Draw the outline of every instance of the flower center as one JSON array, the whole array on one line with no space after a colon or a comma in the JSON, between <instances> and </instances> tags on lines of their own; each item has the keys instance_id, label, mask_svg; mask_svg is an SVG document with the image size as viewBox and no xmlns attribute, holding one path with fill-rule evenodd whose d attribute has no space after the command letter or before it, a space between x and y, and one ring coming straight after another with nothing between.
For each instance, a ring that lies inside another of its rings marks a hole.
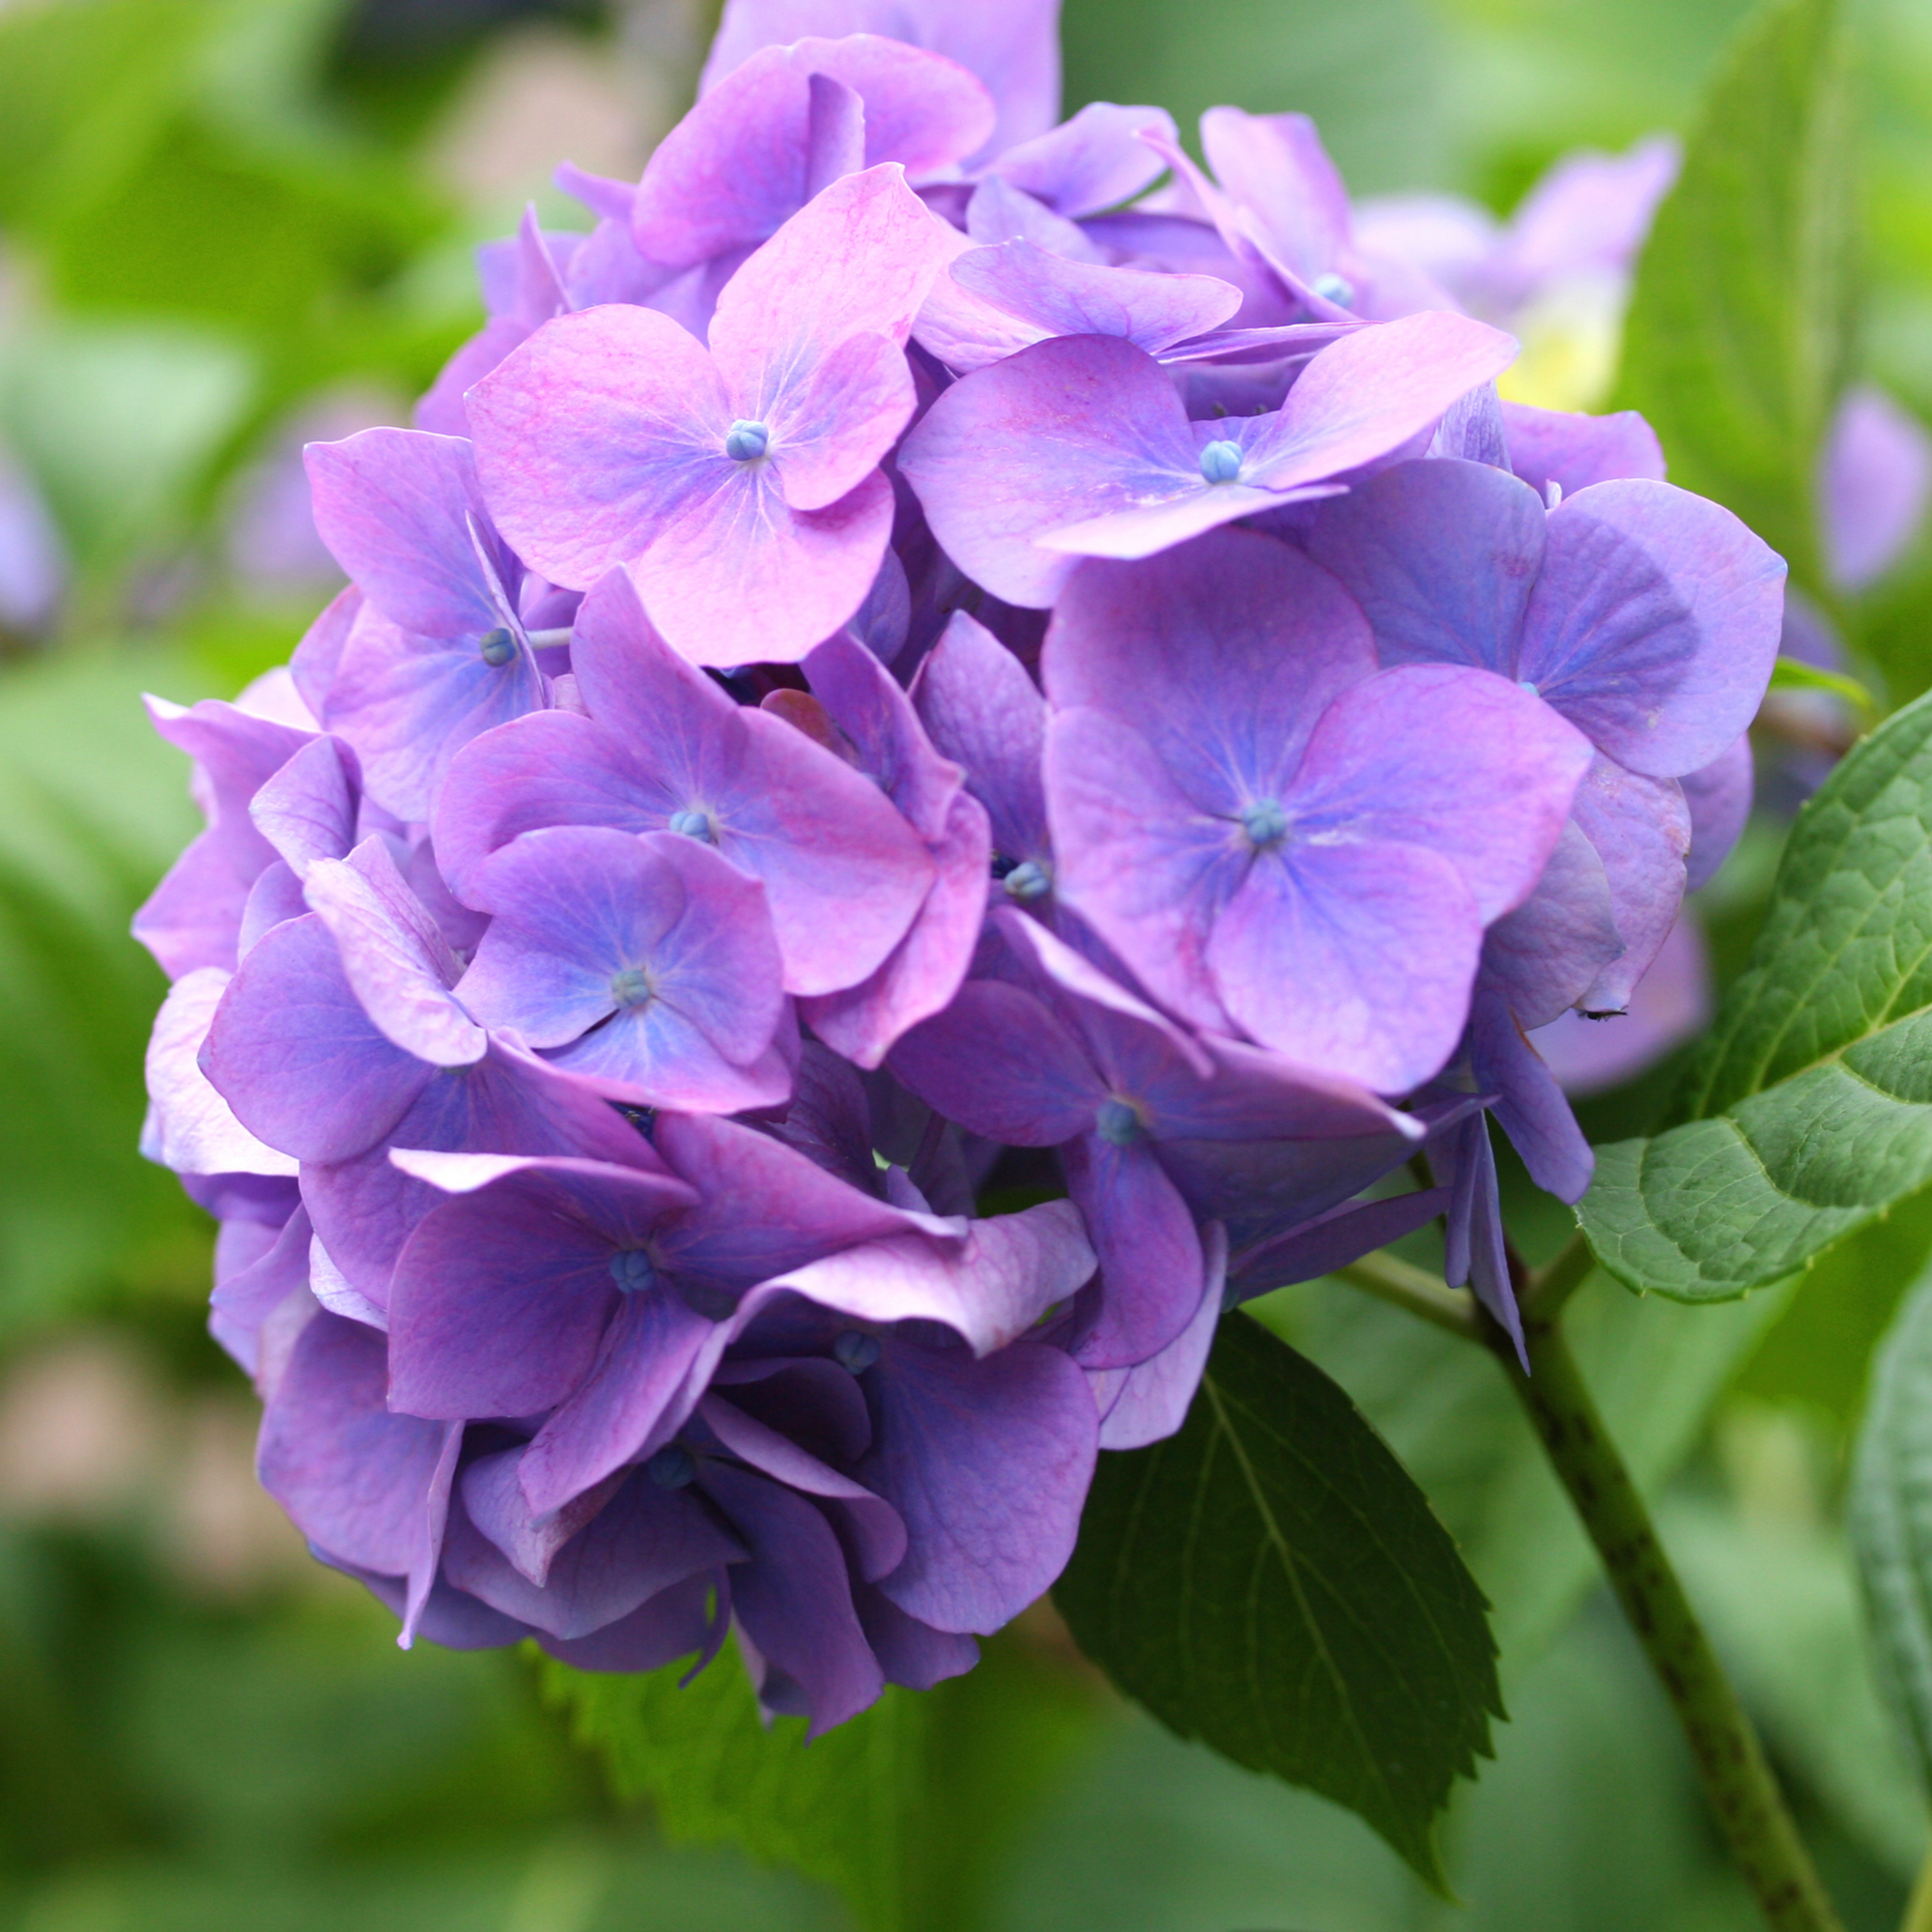
<instances>
[{"instance_id":1,"label":"flower center","mask_svg":"<svg viewBox=\"0 0 1932 1932\"><path fill-rule=\"evenodd\" d=\"M646 1462L645 1468L650 1480L659 1487L668 1490L686 1488L696 1477L696 1462L690 1452L680 1444L670 1443L660 1449Z\"/></svg>"},{"instance_id":2,"label":"flower center","mask_svg":"<svg viewBox=\"0 0 1932 1932\"><path fill-rule=\"evenodd\" d=\"M610 1264L610 1274L620 1292L627 1294L648 1291L656 1285L658 1278L657 1270L648 1254L641 1250L619 1250L612 1255Z\"/></svg>"},{"instance_id":3,"label":"flower center","mask_svg":"<svg viewBox=\"0 0 1932 1932\"><path fill-rule=\"evenodd\" d=\"M498 669L511 663L517 655L516 642L509 629L498 627L483 635L478 643L479 654L486 665Z\"/></svg>"},{"instance_id":4,"label":"flower center","mask_svg":"<svg viewBox=\"0 0 1932 1932\"><path fill-rule=\"evenodd\" d=\"M643 967L633 967L620 972L611 979L611 990L613 1001L619 1008L635 1008L648 1005L654 997L653 989Z\"/></svg>"},{"instance_id":5,"label":"flower center","mask_svg":"<svg viewBox=\"0 0 1932 1932\"><path fill-rule=\"evenodd\" d=\"M1346 278L1333 271L1327 271L1317 277L1310 286L1316 295L1342 307L1350 307L1355 298L1355 289Z\"/></svg>"},{"instance_id":6,"label":"flower center","mask_svg":"<svg viewBox=\"0 0 1932 1932\"><path fill-rule=\"evenodd\" d=\"M1264 799L1250 804L1242 810L1238 822L1247 840L1257 850L1272 849L1284 842L1290 829L1290 821L1282 806L1274 800Z\"/></svg>"},{"instance_id":7,"label":"flower center","mask_svg":"<svg viewBox=\"0 0 1932 1932\"><path fill-rule=\"evenodd\" d=\"M733 422L725 436L724 452L732 460L742 463L750 462L764 456L769 446L770 433L768 426L762 421L739 419Z\"/></svg>"},{"instance_id":8,"label":"flower center","mask_svg":"<svg viewBox=\"0 0 1932 1932\"><path fill-rule=\"evenodd\" d=\"M1051 890L1051 875L1049 869L1039 862L1029 860L1020 863L1006 873L1002 881L1004 891L1012 898L1021 902L1031 902L1044 897Z\"/></svg>"},{"instance_id":9,"label":"flower center","mask_svg":"<svg viewBox=\"0 0 1932 1932\"><path fill-rule=\"evenodd\" d=\"M854 1376L861 1375L876 1363L881 1355L881 1346L875 1338L857 1330L847 1330L840 1334L832 1345L835 1358Z\"/></svg>"},{"instance_id":10,"label":"flower center","mask_svg":"<svg viewBox=\"0 0 1932 1932\"><path fill-rule=\"evenodd\" d=\"M691 838L708 844L715 844L716 840L710 814L702 810L684 809L671 813L667 827L671 833Z\"/></svg>"},{"instance_id":11,"label":"flower center","mask_svg":"<svg viewBox=\"0 0 1932 1932\"><path fill-rule=\"evenodd\" d=\"M1123 1148L1132 1145L1143 1136L1144 1127L1139 1112L1129 1101L1110 1096L1098 1108L1095 1118L1095 1130L1101 1139L1114 1146Z\"/></svg>"},{"instance_id":12,"label":"flower center","mask_svg":"<svg viewBox=\"0 0 1932 1932\"><path fill-rule=\"evenodd\" d=\"M1232 482L1238 477L1242 457L1241 447L1232 440L1218 440L1209 442L1202 448L1199 459L1201 474L1208 483L1214 484Z\"/></svg>"}]
</instances>

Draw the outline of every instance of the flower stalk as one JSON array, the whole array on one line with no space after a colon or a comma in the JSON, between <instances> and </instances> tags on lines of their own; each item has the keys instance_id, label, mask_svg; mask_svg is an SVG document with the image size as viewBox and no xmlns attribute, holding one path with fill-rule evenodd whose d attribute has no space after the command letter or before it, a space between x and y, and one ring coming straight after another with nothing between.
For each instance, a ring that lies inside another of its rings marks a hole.
<instances>
[{"instance_id":1,"label":"flower stalk","mask_svg":"<svg viewBox=\"0 0 1932 1932\"><path fill-rule=\"evenodd\" d=\"M1558 1325L1555 1311L1533 1306L1523 1316L1527 1375L1498 1328L1491 1346L1534 1427L1553 1468L1600 1556L1622 1607L1676 1712L1728 1849L1774 1932L1842 1932L1842 1925L1810 1860L1749 1719L1712 1649L1657 1534L1646 1506L1604 1422ZM1932 1913L1922 1913L1907 1929L1932 1924Z\"/></svg>"}]
</instances>

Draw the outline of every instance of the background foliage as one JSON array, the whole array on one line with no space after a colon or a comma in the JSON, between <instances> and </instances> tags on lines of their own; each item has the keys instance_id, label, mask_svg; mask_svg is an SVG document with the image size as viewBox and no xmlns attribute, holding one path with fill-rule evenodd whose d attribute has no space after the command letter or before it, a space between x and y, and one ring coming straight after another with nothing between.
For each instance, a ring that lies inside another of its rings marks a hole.
<instances>
[{"instance_id":1,"label":"background foliage","mask_svg":"<svg viewBox=\"0 0 1932 1932\"><path fill-rule=\"evenodd\" d=\"M475 319L468 250L509 225L557 156L631 170L673 111L707 32L700 6L346 5L346 0L15 0L0 7L0 446L52 506L72 572L55 636L7 638L0 685L0 1927L584 1932L748 1926L1006 1932L1104 1923L1126 1932L1727 1932L1754 1921L1709 1835L1675 1732L1500 1379L1477 1351L1329 1283L1271 1296L1260 1319L1318 1363L1403 1460L1492 1605L1506 1722L1443 1836L1451 1904L1348 1812L1175 1737L1105 1690L1045 1609L999 1640L977 1675L923 1700L902 1695L811 1748L760 1731L739 1677L608 1682L583 1700L513 1657L394 1652L386 1618L307 1559L249 1487L247 1392L201 1331L209 1230L165 1176L137 1159L140 1051L161 985L126 919L194 823L176 756L148 738L134 694L226 695L288 650L330 585L313 562L266 571L246 533L304 427L395 419ZM1693 125L1704 87L1787 87L1803 143L1741 129L1664 219L1630 327L1624 393L1659 417L1679 477L1752 515L1818 590L1808 476L1840 371L1872 376L1932 416L1932 12L1911 0L1853 7L1850 74L1760 43L1724 56L1742 0L1066 0L1069 105L1094 98L1311 110L1358 192L1448 186L1506 210L1558 151ZM1715 1307L1634 1297L1600 1276L1572 1306L1572 1341L1787 1780L1853 1927L1890 1926L1923 1849L1927 1626L1910 1588L1881 1617L1886 1665L1921 1716L1909 1749L1889 1728L1848 1554L1846 1495L1873 1565L1922 1576L1932 1509L1913 1486L1932 1328L1921 1285L1888 1349L1853 1478L1870 1351L1932 1255L1932 1192L1903 1197L1798 1278ZM1932 546L1924 545L1839 621L1891 707L1932 687ZM1721 972L1739 973L1762 922L1788 820L1768 810L1701 906ZM1594 1139L1645 1134L1671 1084L1668 1070L1588 1104ZM1565 1219L1513 1179L1532 1261L1561 1241Z\"/></svg>"}]
</instances>

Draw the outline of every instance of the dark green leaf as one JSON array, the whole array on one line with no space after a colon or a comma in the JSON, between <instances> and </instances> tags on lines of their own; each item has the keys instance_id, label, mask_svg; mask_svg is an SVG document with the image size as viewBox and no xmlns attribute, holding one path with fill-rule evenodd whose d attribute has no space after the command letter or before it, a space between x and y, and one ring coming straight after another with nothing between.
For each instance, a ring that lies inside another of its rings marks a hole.
<instances>
[{"instance_id":1,"label":"dark green leaf","mask_svg":"<svg viewBox=\"0 0 1932 1932\"><path fill-rule=\"evenodd\" d=\"M1674 482L1725 503L1791 560L1800 579L1818 582L1810 493L1816 461L1843 376L1851 285L1853 173L1844 54L1835 0L1775 0L1746 27L1709 96L1675 189L1661 209L1639 270L1626 329L1621 403L1644 411L1660 433Z\"/></svg>"},{"instance_id":2,"label":"dark green leaf","mask_svg":"<svg viewBox=\"0 0 1932 1932\"><path fill-rule=\"evenodd\" d=\"M548 1691L572 1710L579 1737L605 1751L621 1793L651 1798L672 1839L738 1843L762 1861L783 1864L837 1888L867 1932L952 1932L976 1924L1004 1838L1025 1820L1035 1800L1089 1728L1094 1699L1086 1687L1009 1634L986 1643L979 1669L924 1693L891 1688L872 1709L807 1746L803 1719L761 1721L750 1683L735 1655L727 1652L681 1689L682 1664L642 1676L590 1676L549 1662L543 1665Z\"/></svg>"},{"instance_id":3,"label":"dark green leaf","mask_svg":"<svg viewBox=\"0 0 1932 1932\"><path fill-rule=\"evenodd\" d=\"M1689 1300L1727 1299L1799 1271L1833 1243L1932 1180L1932 699L1921 699L1894 716L1843 761L1802 814L1781 865L1765 925L1747 970L1726 994L1716 1026L1690 1068L1671 1126L1658 1135L1600 1149L1596 1180L1577 1211L1603 1264L1631 1287Z\"/></svg>"},{"instance_id":4,"label":"dark green leaf","mask_svg":"<svg viewBox=\"0 0 1932 1932\"><path fill-rule=\"evenodd\" d=\"M1922 1776L1932 1782L1932 1268L1914 1286L1876 1358L1871 1397L1856 1449L1850 1498L1850 1523L1888 1690Z\"/></svg>"},{"instance_id":5,"label":"dark green leaf","mask_svg":"<svg viewBox=\"0 0 1932 1932\"><path fill-rule=\"evenodd\" d=\"M1310 1363L1245 1315L1223 1321L1202 1387L1179 1435L1143 1450L1103 1457L1086 1510L1078 1548L1054 1596L1080 1644L1119 1684L1182 1736L1197 1736L1237 1762L1310 1787L1360 1813L1432 1885L1443 1883L1432 1828L1458 1776L1471 1776L1500 1704L1484 1599L1418 1488L1341 1390Z\"/></svg>"}]
</instances>

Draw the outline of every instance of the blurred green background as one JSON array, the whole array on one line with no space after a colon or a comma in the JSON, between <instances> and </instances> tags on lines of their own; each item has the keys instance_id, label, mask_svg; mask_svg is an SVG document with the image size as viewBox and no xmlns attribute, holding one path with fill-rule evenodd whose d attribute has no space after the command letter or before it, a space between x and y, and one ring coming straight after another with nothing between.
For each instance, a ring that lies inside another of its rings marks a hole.
<instances>
[{"instance_id":1,"label":"blurred green background","mask_svg":"<svg viewBox=\"0 0 1932 1932\"><path fill-rule=\"evenodd\" d=\"M49 1932L241 1928L519 1932L843 1927L834 1895L725 1848L667 1844L647 1807L616 1798L519 1656L396 1652L390 1620L341 1578L316 1569L251 1481L252 1396L203 1331L211 1227L137 1155L141 1052L161 979L125 934L128 915L195 825L179 759L148 736L135 695L227 696L288 651L335 581L305 526L295 453L303 440L396 420L478 318L469 252L534 198L560 226L582 218L547 185L554 160L631 176L680 107L709 33L703 1L0 0L0 500L23 479L53 519L65 582L0 590L0 1926ZM1421 1478L1495 1603L1513 1723L1448 1828L1462 1909L1431 1902L1352 1817L1179 1744L1107 1694L1042 1613L1004 1638L981 1689L1005 1791L942 1907L959 1932L1102 1926L1121 1932L1741 1931L1755 1920L1717 1851L1670 1720L1489 1364L1405 1319L1321 1284L1277 1297L1266 1312L1347 1385ZM1872 1340L1932 1246L1932 1199L1838 1250L1791 1295L1704 1311L1636 1302L1600 1281L1576 1307L1578 1345L1697 1599L1787 1777L1854 1932L1891 1925L1924 1847L1926 1812L1874 1693L1838 1514L1846 1448ZM1557 153L1684 126L1741 0L1067 0L1068 107L1093 98L1311 110L1358 193L1447 187L1506 211ZM1859 12L1869 284L1860 368L1932 417L1932 0L1873 0ZM1932 563L1922 543L1847 619L1895 701L1932 684ZM1780 836L1767 816L1704 900L1720 966L1747 945ZM1605 1136L1639 1125L1658 1075L1588 1110ZM1561 1238L1559 1212L1523 1202L1530 1246Z\"/></svg>"}]
</instances>

